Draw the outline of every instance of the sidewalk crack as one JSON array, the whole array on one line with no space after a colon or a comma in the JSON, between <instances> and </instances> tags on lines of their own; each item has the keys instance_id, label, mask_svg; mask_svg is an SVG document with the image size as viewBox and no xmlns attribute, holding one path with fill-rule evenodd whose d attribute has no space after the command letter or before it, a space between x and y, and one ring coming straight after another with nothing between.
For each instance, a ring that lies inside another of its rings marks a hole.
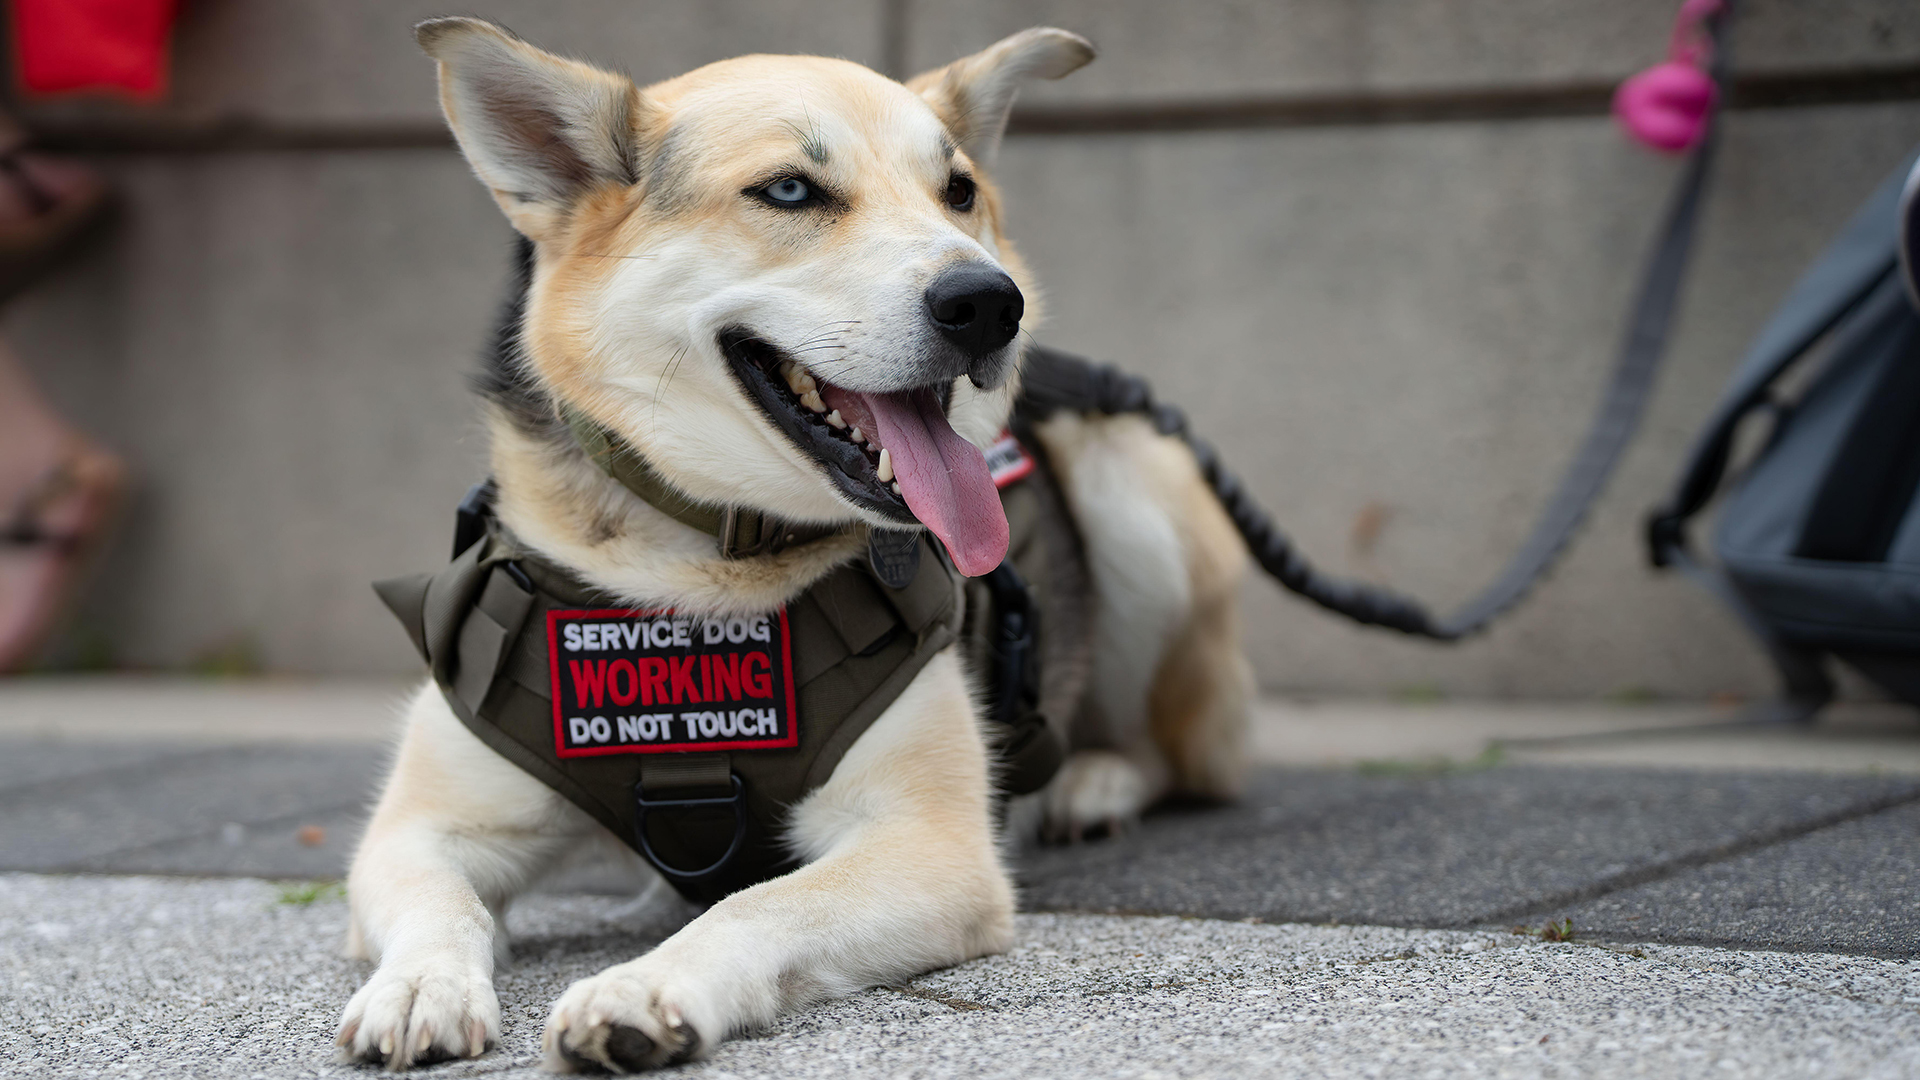
<instances>
[{"instance_id":1,"label":"sidewalk crack","mask_svg":"<svg viewBox=\"0 0 1920 1080\"><path fill-rule=\"evenodd\" d=\"M96 873L125 873L130 871L115 871L111 864L116 861L139 855L159 852L217 838L221 835L221 827L207 830L167 837L118 849L90 857L74 863L48 869L36 869L28 872L48 874ZM321 807L310 807L270 818L238 822L247 830L280 828L307 822L319 817L352 812L365 806L361 800ZM129 872L139 874L167 873L163 871L142 870ZM237 876L261 876L249 871ZM196 872L193 876L205 876Z\"/></svg>"},{"instance_id":2,"label":"sidewalk crack","mask_svg":"<svg viewBox=\"0 0 1920 1080\"><path fill-rule=\"evenodd\" d=\"M1596 942L1578 942L1583 945L1646 961L1739 979L1745 979L1867 1005L1920 1013L1920 999L1893 1001L1840 990L1789 977L1775 976L1740 965L1742 970L1732 970L1712 962L1662 954L1667 950L1687 948L1714 948L1710 946L1686 946L1651 943L1647 946L1629 946ZM1716 949L1739 957L1743 950ZM1657 948L1660 952L1648 952L1648 947ZM1842 954L1815 954L1820 955L1846 955Z\"/></svg>"},{"instance_id":3,"label":"sidewalk crack","mask_svg":"<svg viewBox=\"0 0 1920 1080\"><path fill-rule=\"evenodd\" d=\"M182 747L156 750L156 756L50 778L30 781L0 788L0 807L35 802L50 793L64 794L82 785L110 786L124 779L138 779L144 781L164 780L168 775L206 762L230 751L231 747Z\"/></svg>"},{"instance_id":4,"label":"sidewalk crack","mask_svg":"<svg viewBox=\"0 0 1920 1080\"><path fill-rule=\"evenodd\" d=\"M1607 876L1591 884L1543 898L1522 902L1452 925L1456 930L1522 922L1617 892L1669 878L1683 872L1738 858L1761 850L1920 801L1920 787L1876 798L1823 815L1769 829L1705 849L1694 851Z\"/></svg>"}]
</instances>

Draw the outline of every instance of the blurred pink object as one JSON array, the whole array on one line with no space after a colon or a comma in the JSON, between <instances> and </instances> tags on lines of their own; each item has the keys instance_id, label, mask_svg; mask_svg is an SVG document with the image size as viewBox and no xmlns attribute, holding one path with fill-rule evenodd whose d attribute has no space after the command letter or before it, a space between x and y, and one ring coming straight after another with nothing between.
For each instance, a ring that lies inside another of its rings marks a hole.
<instances>
[{"instance_id":1,"label":"blurred pink object","mask_svg":"<svg viewBox=\"0 0 1920 1080\"><path fill-rule=\"evenodd\" d=\"M1711 76L1688 64L1668 61L1633 76L1620 86L1613 100L1613 114L1636 140L1659 151L1678 152L1690 149L1704 137L1711 111L1719 95Z\"/></svg>"},{"instance_id":2,"label":"blurred pink object","mask_svg":"<svg viewBox=\"0 0 1920 1080\"><path fill-rule=\"evenodd\" d=\"M1723 10L1723 0L1685 0L1677 17L1666 61L1631 77L1619 86L1613 101L1613 115L1634 139L1656 150L1673 153L1689 150L1705 137L1711 114L1718 98L1718 88L1706 69L1712 60L1713 43L1705 22Z\"/></svg>"}]
</instances>

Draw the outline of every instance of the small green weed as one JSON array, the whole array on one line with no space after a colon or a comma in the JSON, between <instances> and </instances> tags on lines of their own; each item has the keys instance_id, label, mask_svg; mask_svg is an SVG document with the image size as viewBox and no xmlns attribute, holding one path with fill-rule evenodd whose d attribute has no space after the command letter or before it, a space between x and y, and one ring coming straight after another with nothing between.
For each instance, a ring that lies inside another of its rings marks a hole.
<instances>
[{"instance_id":1,"label":"small green weed","mask_svg":"<svg viewBox=\"0 0 1920 1080\"><path fill-rule=\"evenodd\" d=\"M317 902L343 900L346 895L344 883L337 881L315 881L311 882L286 882L279 886L277 900L279 904L297 906L309 906Z\"/></svg>"},{"instance_id":2,"label":"small green weed","mask_svg":"<svg viewBox=\"0 0 1920 1080\"><path fill-rule=\"evenodd\" d=\"M1479 755L1464 762L1438 756L1415 759L1377 759L1360 761L1354 766L1361 775L1380 777L1405 776L1422 777L1481 771L1504 764L1504 750L1498 743L1490 743Z\"/></svg>"},{"instance_id":3,"label":"small green weed","mask_svg":"<svg viewBox=\"0 0 1920 1080\"><path fill-rule=\"evenodd\" d=\"M1533 927L1518 925L1512 927L1510 932L1516 935L1533 936L1547 942L1569 942L1575 939L1575 928L1570 918L1564 918L1556 922L1551 921L1540 927Z\"/></svg>"},{"instance_id":4,"label":"small green weed","mask_svg":"<svg viewBox=\"0 0 1920 1080\"><path fill-rule=\"evenodd\" d=\"M1446 694L1438 685L1429 683L1418 683L1402 686L1393 692L1393 699L1404 704L1435 704L1445 700Z\"/></svg>"},{"instance_id":5,"label":"small green weed","mask_svg":"<svg viewBox=\"0 0 1920 1080\"><path fill-rule=\"evenodd\" d=\"M1660 693L1648 687L1636 684L1622 687L1606 694L1604 700L1610 704L1620 706L1644 706L1654 704L1660 700Z\"/></svg>"},{"instance_id":6,"label":"small green weed","mask_svg":"<svg viewBox=\"0 0 1920 1080\"><path fill-rule=\"evenodd\" d=\"M74 628L71 635L73 644L71 662L71 669L76 671L95 672L112 671L119 667L115 645L111 638L98 627L87 623L82 623Z\"/></svg>"},{"instance_id":7,"label":"small green weed","mask_svg":"<svg viewBox=\"0 0 1920 1080\"><path fill-rule=\"evenodd\" d=\"M187 670L193 674L209 678L228 678L258 675L265 669L258 641L250 632L242 632L212 644L200 652L187 664Z\"/></svg>"}]
</instances>

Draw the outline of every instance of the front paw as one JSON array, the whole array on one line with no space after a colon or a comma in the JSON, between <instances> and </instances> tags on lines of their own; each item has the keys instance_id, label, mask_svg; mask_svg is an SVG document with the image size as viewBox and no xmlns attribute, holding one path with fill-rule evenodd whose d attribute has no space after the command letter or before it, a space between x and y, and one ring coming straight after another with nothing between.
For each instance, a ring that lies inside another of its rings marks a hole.
<instances>
[{"instance_id":1,"label":"front paw","mask_svg":"<svg viewBox=\"0 0 1920 1080\"><path fill-rule=\"evenodd\" d=\"M597 1069L623 1073L686 1061L701 1052L705 1045L691 1013L688 994L671 988L668 980L648 973L645 958L609 969L572 985L555 1004L543 1035L544 1066L556 1072Z\"/></svg>"},{"instance_id":2,"label":"front paw","mask_svg":"<svg viewBox=\"0 0 1920 1080\"><path fill-rule=\"evenodd\" d=\"M488 972L456 960L438 959L416 964L384 962L347 1004L336 1038L340 1061L382 1064L393 1071L453 1058L478 1056L499 1040L500 1010Z\"/></svg>"}]
</instances>

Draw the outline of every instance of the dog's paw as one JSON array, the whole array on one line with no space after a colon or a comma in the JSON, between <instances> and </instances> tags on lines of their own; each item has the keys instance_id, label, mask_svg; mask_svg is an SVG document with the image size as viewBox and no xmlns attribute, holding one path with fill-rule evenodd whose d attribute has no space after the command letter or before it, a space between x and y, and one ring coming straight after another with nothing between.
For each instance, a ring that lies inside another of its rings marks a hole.
<instances>
[{"instance_id":1,"label":"dog's paw","mask_svg":"<svg viewBox=\"0 0 1920 1080\"><path fill-rule=\"evenodd\" d=\"M1124 756L1110 751L1079 751L1070 756L1046 790L1043 835L1053 842L1078 842L1089 834L1104 830L1109 835L1117 834L1135 822L1152 798L1149 782L1138 766Z\"/></svg>"},{"instance_id":2,"label":"dog's paw","mask_svg":"<svg viewBox=\"0 0 1920 1080\"><path fill-rule=\"evenodd\" d=\"M701 1053L705 1045L688 993L673 986L672 981L648 970L647 957L614 967L573 984L554 1005L542 1038L544 1066L553 1071L602 1070L623 1073L683 1062Z\"/></svg>"},{"instance_id":3,"label":"dog's paw","mask_svg":"<svg viewBox=\"0 0 1920 1080\"><path fill-rule=\"evenodd\" d=\"M394 1071L448 1059L478 1056L499 1040L500 1010L489 975L457 960L439 959L422 964L382 964L347 1004L336 1037L340 1061L382 1064Z\"/></svg>"}]
</instances>

